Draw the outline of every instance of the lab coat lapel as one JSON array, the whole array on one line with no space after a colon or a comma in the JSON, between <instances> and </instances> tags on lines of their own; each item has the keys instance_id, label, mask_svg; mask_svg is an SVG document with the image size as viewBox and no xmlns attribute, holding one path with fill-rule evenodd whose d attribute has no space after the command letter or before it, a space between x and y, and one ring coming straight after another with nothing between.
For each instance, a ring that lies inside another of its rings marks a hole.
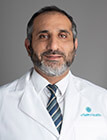
<instances>
[{"instance_id":1,"label":"lab coat lapel","mask_svg":"<svg viewBox=\"0 0 107 140\"><path fill-rule=\"evenodd\" d=\"M56 129L52 120L48 112L37 95L37 94L33 86L32 85L32 84L29 80L28 82L27 80L26 85L24 89L22 97L19 103L19 109L29 117L37 122L42 126L45 128L54 135L58 137L59 135L57 129Z\"/></svg>"},{"instance_id":2,"label":"lab coat lapel","mask_svg":"<svg viewBox=\"0 0 107 140\"><path fill-rule=\"evenodd\" d=\"M75 81L73 79L72 75L73 76L72 74L71 77L71 78L66 91L65 100L65 106L63 119L63 123L62 127L60 140L63 140L63 136L67 135L67 134L69 131L69 129L72 133L73 131L74 121L75 123L74 118L75 120L78 115L80 113L76 111L80 111L77 109L79 106L80 100L80 96L79 92L76 88L75 83L74 85Z\"/></svg>"}]
</instances>

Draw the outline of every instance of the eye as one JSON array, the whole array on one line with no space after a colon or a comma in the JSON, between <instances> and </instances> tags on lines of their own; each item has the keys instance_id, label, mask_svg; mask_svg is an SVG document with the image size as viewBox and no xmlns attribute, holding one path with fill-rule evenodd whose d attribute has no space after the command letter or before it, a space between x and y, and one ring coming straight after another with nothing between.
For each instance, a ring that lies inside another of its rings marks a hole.
<instances>
[{"instance_id":1,"label":"eye","mask_svg":"<svg viewBox=\"0 0 107 140\"><path fill-rule=\"evenodd\" d=\"M59 37L64 39L68 37L67 36L66 34L59 34Z\"/></svg>"},{"instance_id":2,"label":"eye","mask_svg":"<svg viewBox=\"0 0 107 140\"><path fill-rule=\"evenodd\" d=\"M48 35L44 34L39 35L39 38L42 39L48 39L49 38Z\"/></svg>"}]
</instances>

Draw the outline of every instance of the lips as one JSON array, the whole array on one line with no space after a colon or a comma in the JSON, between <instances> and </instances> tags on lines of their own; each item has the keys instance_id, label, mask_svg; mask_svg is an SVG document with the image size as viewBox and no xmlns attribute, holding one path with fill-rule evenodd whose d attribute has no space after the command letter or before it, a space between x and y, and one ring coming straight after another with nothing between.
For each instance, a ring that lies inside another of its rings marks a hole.
<instances>
[{"instance_id":1,"label":"lips","mask_svg":"<svg viewBox=\"0 0 107 140\"><path fill-rule=\"evenodd\" d=\"M61 58L65 58L65 54L62 52L57 50L53 51L52 50L48 50L48 51L42 53L41 57L46 60L49 61L55 61L53 62L58 61L62 60L61 59Z\"/></svg>"},{"instance_id":2,"label":"lips","mask_svg":"<svg viewBox=\"0 0 107 140\"><path fill-rule=\"evenodd\" d=\"M51 60L58 60L63 57L60 55L54 55L50 54L52 55L47 55L43 56L46 58L44 59Z\"/></svg>"}]
</instances>

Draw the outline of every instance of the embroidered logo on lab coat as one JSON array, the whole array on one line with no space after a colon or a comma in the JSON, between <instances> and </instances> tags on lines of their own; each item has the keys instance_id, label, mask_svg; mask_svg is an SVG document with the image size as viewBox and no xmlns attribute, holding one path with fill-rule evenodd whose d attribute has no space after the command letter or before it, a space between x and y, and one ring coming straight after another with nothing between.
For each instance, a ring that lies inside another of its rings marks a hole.
<instances>
[{"instance_id":1,"label":"embroidered logo on lab coat","mask_svg":"<svg viewBox=\"0 0 107 140\"><path fill-rule=\"evenodd\" d=\"M102 115L99 113L93 113L92 108L91 107L87 107L85 108L86 112L86 113L81 114L80 116L85 117L100 117Z\"/></svg>"}]
</instances>

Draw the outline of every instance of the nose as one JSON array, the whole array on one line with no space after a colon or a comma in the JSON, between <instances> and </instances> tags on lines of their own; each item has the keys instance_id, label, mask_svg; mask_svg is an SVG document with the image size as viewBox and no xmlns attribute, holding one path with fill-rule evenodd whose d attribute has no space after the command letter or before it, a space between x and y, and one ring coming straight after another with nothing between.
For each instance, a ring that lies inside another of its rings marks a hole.
<instances>
[{"instance_id":1,"label":"nose","mask_svg":"<svg viewBox=\"0 0 107 140\"><path fill-rule=\"evenodd\" d=\"M59 47L59 42L57 38L58 37L53 36L51 37L50 38L48 42L47 48L53 50L57 50Z\"/></svg>"}]
</instances>

